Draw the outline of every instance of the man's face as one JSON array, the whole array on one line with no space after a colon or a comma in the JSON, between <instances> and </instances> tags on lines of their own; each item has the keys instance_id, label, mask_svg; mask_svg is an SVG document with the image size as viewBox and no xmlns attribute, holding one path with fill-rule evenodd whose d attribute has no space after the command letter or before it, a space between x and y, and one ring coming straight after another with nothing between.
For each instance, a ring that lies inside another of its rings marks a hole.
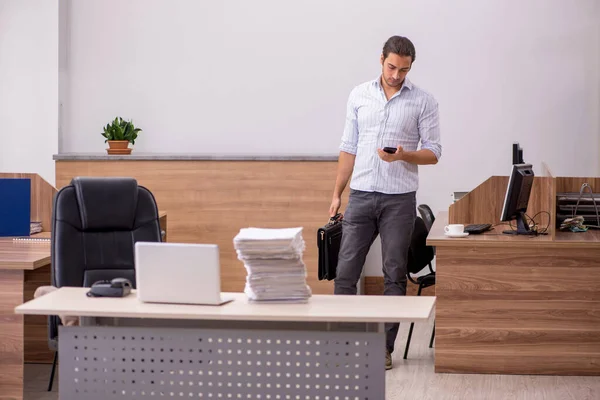
<instances>
[{"instance_id":1,"label":"man's face","mask_svg":"<svg viewBox=\"0 0 600 400\"><path fill-rule=\"evenodd\" d=\"M383 54L381 55L382 72L384 83L391 87L396 88L401 86L407 74L411 70L412 58L409 56L403 56L393 53L389 53L387 58L384 59Z\"/></svg>"}]
</instances>

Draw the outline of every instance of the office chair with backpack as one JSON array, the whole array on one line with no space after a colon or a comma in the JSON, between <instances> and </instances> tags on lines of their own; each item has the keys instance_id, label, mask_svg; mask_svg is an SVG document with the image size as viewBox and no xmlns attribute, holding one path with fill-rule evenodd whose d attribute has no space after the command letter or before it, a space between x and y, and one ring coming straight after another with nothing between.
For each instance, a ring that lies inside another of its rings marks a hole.
<instances>
[{"instance_id":1,"label":"office chair with backpack","mask_svg":"<svg viewBox=\"0 0 600 400\"><path fill-rule=\"evenodd\" d=\"M415 224L410 246L408 260L408 270L407 277L413 284L418 285L418 289L417 296L420 296L423 289L435 285L435 273L431 263L436 252L432 246L427 246L426 241L429 231L435 219L431 210L427 205L419 205L418 210L421 216L416 218ZM414 326L414 321L410 326L403 359L407 359ZM427 274L413 278L410 274L417 274L423 271L427 266L429 270ZM435 322L430 341L429 347L433 347L433 342L435 335Z\"/></svg>"}]
</instances>

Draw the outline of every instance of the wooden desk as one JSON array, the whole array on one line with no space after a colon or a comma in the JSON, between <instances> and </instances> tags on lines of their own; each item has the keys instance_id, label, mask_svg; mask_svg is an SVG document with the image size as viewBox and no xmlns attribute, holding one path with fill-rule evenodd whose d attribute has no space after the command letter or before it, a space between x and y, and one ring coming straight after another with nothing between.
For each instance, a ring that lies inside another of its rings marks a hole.
<instances>
[{"instance_id":1,"label":"wooden desk","mask_svg":"<svg viewBox=\"0 0 600 400\"><path fill-rule=\"evenodd\" d=\"M47 337L45 333L46 317L40 316L23 316L14 314L14 308L25 301L31 300L36 289L49 273L50 260L51 256L49 242L20 242L14 241L10 238L1 238L0 243L0 373L0 399L23 399L23 366L25 358L32 353L41 348L48 352Z\"/></svg>"},{"instance_id":2,"label":"wooden desk","mask_svg":"<svg viewBox=\"0 0 600 400\"><path fill-rule=\"evenodd\" d=\"M48 349L47 322L46 316L38 315L30 315L22 316L14 314L14 307L26 301L32 300L34 292L38 287L50 285L50 270L51 258L50 241L15 241L11 238L0 238L0 394L0 398L22 399L23 388L23 363L52 363L53 352ZM159 222L162 230L167 232L167 213L159 210ZM51 232L41 232L30 237L37 239L50 239Z\"/></svg>"},{"instance_id":3,"label":"wooden desk","mask_svg":"<svg viewBox=\"0 0 600 400\"><path fill-rule=\"evenodd\" d=\"M435 297L313 295L307 304L257 304L248 302L244 293L225 293L236 298L232 302L219 306L206 306L140 303L134 292L125 298L88 298L85 294L88 289L66 287L15 308L17 313L50 315L63 314L96 317L89 326L61 327L59 338L62 358L59 375L60 398L96 399L113 398L113 390L125 398L143 395L193 398L260 398L383 399L385 395L385 374L384 365L385 337L383 322L428 320L435 302Z\"/></svg>"},{"instance_id":4,"label":"wooden desk","mask_svg":"<svg viewBox=\"0 0 600 400\"><path fill-rule=\"evenodd\" d=\"M579 375L600 375L600 231L589 231L584 233L556 232L554 239L551 235L532 237L502 234L503 226L497 226L492 232L460 238L444 237L443 229L448 220L448 212L438 214L426 243L436 247L436 327L435 372L521 374Z\"/></svg>"}]
</instances>

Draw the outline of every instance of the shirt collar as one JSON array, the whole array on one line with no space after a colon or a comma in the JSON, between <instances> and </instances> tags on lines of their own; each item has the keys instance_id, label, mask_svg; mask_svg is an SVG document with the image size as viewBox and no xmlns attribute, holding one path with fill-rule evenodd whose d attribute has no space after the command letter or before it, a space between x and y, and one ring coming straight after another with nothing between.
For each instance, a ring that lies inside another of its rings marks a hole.
<instances>
[{"instance_id":1,"label":"shirt collar","mask_svg":"<svg viewBox=\"0 0 600 400\"><path fill-rule=\"evenodd\" d=\"M405 78L404 82L401 89L402 91L405 87L410 90L414 89L413 88L413 85L411 81L407 78ZM378 77L373 81L377 88L383 89L382 85L381 84L381 75Z\"/></svg>"}]
</instances>

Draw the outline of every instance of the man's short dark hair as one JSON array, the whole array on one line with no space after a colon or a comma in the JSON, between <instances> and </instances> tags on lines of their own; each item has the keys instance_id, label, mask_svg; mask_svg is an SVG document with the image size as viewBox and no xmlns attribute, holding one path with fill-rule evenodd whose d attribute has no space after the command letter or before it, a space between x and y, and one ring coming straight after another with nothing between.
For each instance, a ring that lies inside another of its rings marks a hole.
<instances>
[{"instance_id":1,"label":"man's short dark hair","mask_svg":"<svg viewBox=\"0 0 600 400\"><path fill-rule=\"evenodd\" d=\"M388 39L384 45L383 50L383 55L385 60L388 57L389 53L394 53L400 56L410 56L412 60L411 63L415 61L416 55L415 48L413 44L408 38L400 36L393 36Z\"/></svg>"}]
</instances>

